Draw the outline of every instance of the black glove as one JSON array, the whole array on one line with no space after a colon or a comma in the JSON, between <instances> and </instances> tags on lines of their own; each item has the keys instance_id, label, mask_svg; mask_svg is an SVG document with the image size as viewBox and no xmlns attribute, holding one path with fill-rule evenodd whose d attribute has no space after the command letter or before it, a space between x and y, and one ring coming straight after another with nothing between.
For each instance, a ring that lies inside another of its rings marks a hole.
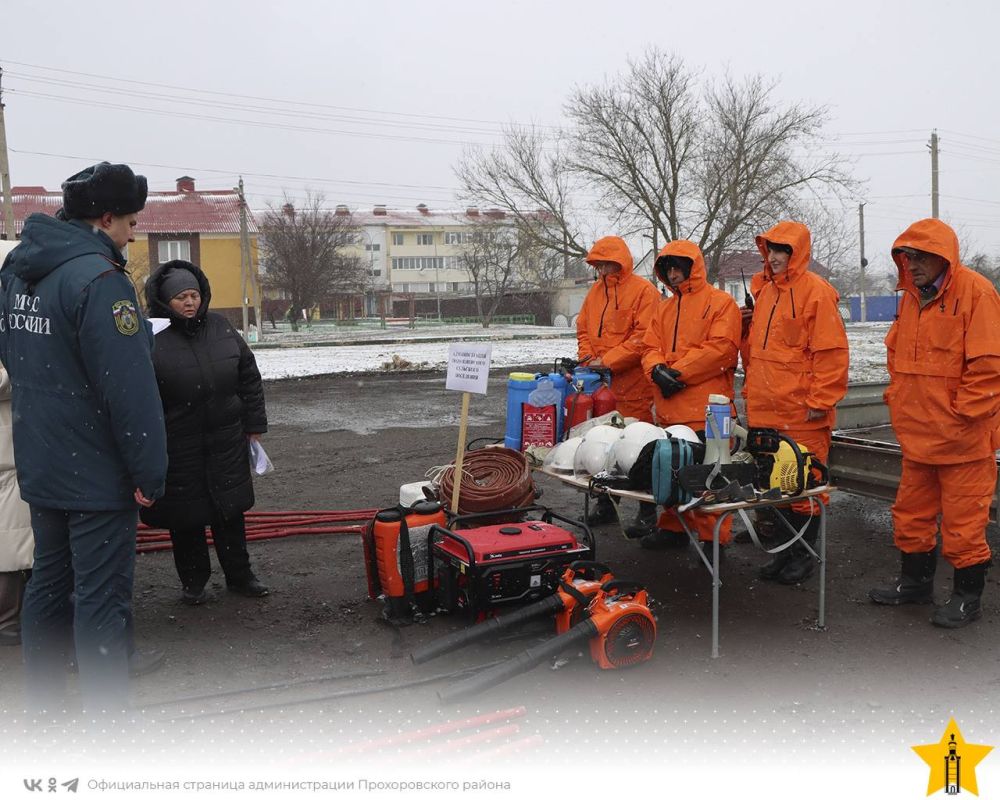
<instances>
[{"instance_id":1,"label":"black glove","mask_svg":"<svg viewBox=\"0 0 1000 800\"><path fill-rule=\"evenodd\" d=\"M686 384L678 380L682 373L663 364L658 364L651 370L651 379L659 388L663 397L668 398L685 388Z\"/></svg>"}]
</instances>

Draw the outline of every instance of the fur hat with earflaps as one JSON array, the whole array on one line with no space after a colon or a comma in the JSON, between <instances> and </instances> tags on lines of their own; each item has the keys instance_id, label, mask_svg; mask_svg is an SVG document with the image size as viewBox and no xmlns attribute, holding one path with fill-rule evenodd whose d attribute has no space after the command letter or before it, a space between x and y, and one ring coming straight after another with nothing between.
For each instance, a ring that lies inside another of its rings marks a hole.
<instances>
[{"instance_id":1,"label":"fur hat with earflaps","mask_svg":"<svg viewBox=\"0 0 1000 800\"><path fill-rule=\"evenodd\" d=\"M138 212L144 208L147 195L147 180L145 176L135 174L128 165L101 162L74 175L63 182L63 215L68 219L92 219L109 212L116 215L124 215Z\"/></svg>"}]
</instances>

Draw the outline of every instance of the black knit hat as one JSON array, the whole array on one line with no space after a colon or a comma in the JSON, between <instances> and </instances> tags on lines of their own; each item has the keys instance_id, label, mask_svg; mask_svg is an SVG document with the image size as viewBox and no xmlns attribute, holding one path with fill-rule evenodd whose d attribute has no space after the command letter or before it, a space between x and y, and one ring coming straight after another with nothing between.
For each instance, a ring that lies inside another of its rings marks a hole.
<instances>
[{"instance_id":1,"label":"black knit hat","mask_svg":"<svg viewBox=\"0 0 1000 800\"><path fill-rule=\"evenodd\" d=\"M145 176L134 174L129 165L101 162L74 175L63 182L63 215L69 219L92 219L109 212L116 215L124 215L138 212L144 208L147 195L147 181Z\"/></svg>"},{"instance_id":2,"label":"black knit hat","mask_svg":"<svg viewBox=\"0 0 1000 800\"><path fill-rule=\"evenodd\" d=\"M185 291L193 289L201 293L201 286L195 274L184 267L175 267L169 271L165 271L161 280L158 292L158 297L164 304L168 304L173 297Z\"/></svg>"}]
</instances>

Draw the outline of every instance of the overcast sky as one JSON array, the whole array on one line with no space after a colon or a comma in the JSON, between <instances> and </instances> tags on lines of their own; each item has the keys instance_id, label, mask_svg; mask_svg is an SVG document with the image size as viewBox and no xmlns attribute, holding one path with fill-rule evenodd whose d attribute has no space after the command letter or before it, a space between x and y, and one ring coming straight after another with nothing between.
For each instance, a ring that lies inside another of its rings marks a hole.
<instances>
[{"instance_id":1,"label":"overcast sky","mask_svg":"<svg viewBox=\"0 0 1000 800\"><path fill-rule=\"evenodd\" d=\"M828 105L832 114L826 137L831 148L852 156L866 205L867 250L873 267L887 268L890 242L908 223L930 214L930 161L926 145L933 127L941 137L941 214L978 250L1000 255L1000 192L999 13L994 2L775 2L614 0L456 2L375 0L287 2L209 0L100 5L58 0L7 0L0 51L12 182L55 189L66 176L99 158L130 163L149 177L151 189L169 189L184 172L196 177L198 188L230 188L242 172L254 208L279 201L283 189L300 196L306 185L354 208L380 203L406 208L423 201L435 208L458 207L452 166L469 142L489 144L506 121L560 125L563 102L573 85L601 82L652 44L673 52L710 75L729 69L737 75L759 72L778 79L781 98Z\"/></svg>"}]
</instances>

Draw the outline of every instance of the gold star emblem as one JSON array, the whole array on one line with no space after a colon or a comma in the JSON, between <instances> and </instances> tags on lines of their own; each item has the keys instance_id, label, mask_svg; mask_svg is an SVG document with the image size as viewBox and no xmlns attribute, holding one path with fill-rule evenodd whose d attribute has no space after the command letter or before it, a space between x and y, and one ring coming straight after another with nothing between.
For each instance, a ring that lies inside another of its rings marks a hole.
<instances>
[{"instance_id":1,"label":"gold star emblem","mask_svg":"<svg viewBox=\"0 0 1000 800\"><path fill-rule=\"evenodd\" d=\"M944 789L949 794L956 794L962 789L979 796L975 770L976 766L993 748L992 746L966 743L954 719L952 717L939 743L920 745L911 747L930 767L927 796Z\"/></svg>"}]
</instances>

